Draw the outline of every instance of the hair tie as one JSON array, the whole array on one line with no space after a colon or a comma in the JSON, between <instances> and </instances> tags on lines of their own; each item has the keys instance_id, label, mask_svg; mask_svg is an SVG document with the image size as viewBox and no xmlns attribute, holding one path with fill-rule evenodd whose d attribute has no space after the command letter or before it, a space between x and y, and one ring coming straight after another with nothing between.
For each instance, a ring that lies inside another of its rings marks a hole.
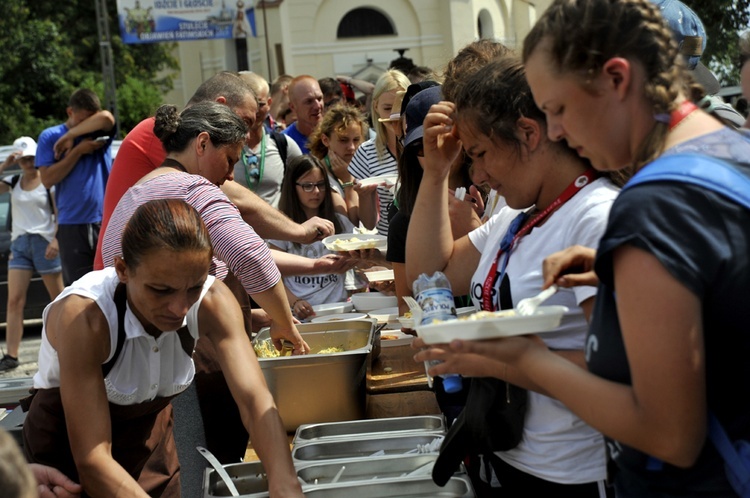
<instances>
[{"instance_id":1,"label":"hair tie","mask_svg":"<svg viewBox=\"0 0 750 498\"><path fill-rule=\"evenodd\" d=\"M671 115L668 113L659 113L661 114L656 114L654 115L654 119L658 122L663 123L668 125L669 124L671 119Z\"/></svg>"}]
</instances>

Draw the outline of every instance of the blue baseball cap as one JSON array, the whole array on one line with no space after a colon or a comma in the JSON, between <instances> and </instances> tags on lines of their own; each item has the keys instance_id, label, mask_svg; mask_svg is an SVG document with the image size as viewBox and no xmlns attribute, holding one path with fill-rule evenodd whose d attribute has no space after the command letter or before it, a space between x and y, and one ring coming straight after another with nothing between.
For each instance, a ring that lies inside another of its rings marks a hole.
<instances>
[{"instance_id":1,"label":"blue baseball cap","mask_svg":"<svg viewBox=\"0 0 750 498\"><path fill-rule=\"evenodd\" d=\"M443 100L442 93L442 89L440 85L436 85L418 92L411 99L408 103L405 109L406 123L406 132L404 140L404 146L405 148L415 141L423 137L423 122L431 106L438 103Z\"/></svg>"},{"instance_id":2,"label":"blue baseball cap","mask_svg":"<svg viewBox=\"0 0 750 498\"><path fill-rule=\"evenodd\" d=\"M685 57L688 69L692 72L693 78L702 85L708 94L712 95L717 93L721 87L720 83L706 66L699 61L706 47L707 38L704 26L696 13L679 0L651 0L660 10L662 16L670 27L682 53Z\"/></svg>"}]
</instances>

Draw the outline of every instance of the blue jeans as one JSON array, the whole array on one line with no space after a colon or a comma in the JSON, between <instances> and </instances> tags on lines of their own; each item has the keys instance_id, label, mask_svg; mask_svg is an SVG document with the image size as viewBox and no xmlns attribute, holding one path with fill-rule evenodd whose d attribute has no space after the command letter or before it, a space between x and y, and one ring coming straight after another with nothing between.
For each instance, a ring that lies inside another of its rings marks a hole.
<instances>
[{"instance_id":1,"label":"blue jeans","mask_svg":"<svg viewBox=\"0 0 750 498\"><path fill-rule=\"evenodd\" d=\"M58 273L62 271L61 261L58 255L52 259L47 259L44 255L49 243L45 238L38 234L23 234L11 242L11 254L8 263L8 269L31 270L35 270L41 275L45 274Z\"/></svg>"}]
</instances>

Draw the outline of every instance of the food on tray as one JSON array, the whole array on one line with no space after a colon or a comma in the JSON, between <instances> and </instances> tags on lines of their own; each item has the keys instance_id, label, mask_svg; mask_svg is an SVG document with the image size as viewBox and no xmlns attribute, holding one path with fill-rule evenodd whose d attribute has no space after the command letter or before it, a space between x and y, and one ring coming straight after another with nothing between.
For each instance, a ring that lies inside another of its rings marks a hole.
<instances>
[{"instance_id":1,"label":"food on tray","mask_svg":"<svg viewBox=\"0 0 750 498\"><path fill-rule=\"evenodd\" d=\"M462 321L477 321L490 319L501 318L516 316L515 310L512 309L508 310L502 310L493 312L487 311L481 311L465 316L458 317L457 320ZM431 322L432 324L441 323L444 321L435 319Z\"/></svg>"},{"instance_id":2,"label":"food on tray","mask_svg":"<svg viewBox=\"0 0 750 498\"><path fill-rule=\"evenodd\" d=\"M344 349L343 345L339 346L335 346L322 349L319 351L315 352L315 354L326 354L339 353L344 351Z\"/></svg>"},{"instance_id":3,"label":"food on tray","mask_svg":"<svg viewBox=\"0 0 750 498\"><path fill-rule=\"evenodd\" d=\"M329 248L333 250L341 251L345 251L350 250L352 245L356 244L358 249L368 249L373 248L378 244L378 239L361 239L357 237L353 237L348 239L339 239L335 240L329 244Z\"/></svg>"},{"instance_id":4,"label":"food on tray","mask_svg":"<svg viewBox=\"0 0 750 498\"><path fill-rule=\"evenodd\" d=\"M396 340L400 338L400 337L396 335L384 334L382 335L381 336L381 340Z\"/></svg>"},{"instance_id":5,"label":"food on tray","mask_svg":"<svg viewBox=\"0 0 750 498\"><path fill-rule=\"evenodd\" d=\"M254 350L258 358L274 358L282 356L292 356L292 349L285 349L282 351L278 351L268 339L253 345ZM313 354L328 354L344 352L345 350L343 345L339 345L322 349L318 351L310 352Z\"/></svg>"}]
</instances>

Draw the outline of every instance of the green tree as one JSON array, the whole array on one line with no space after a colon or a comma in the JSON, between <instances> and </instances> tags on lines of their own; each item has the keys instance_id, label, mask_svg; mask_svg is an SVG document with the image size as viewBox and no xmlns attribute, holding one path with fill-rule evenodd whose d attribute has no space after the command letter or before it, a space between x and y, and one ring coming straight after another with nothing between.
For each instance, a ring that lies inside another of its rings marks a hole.
<instances>
[{"instance_id":1,"label":"green tree","mask_svg":"<svg viewBox=\"0 0 750 498\"><path fill-rule=\"evenodd\" d=\"M739 54L738 43L739 35L750 28L750 0L682 0L685 4L692 8L701 19L706 30L708 39L706 51L701 59L715 74L724 85L739 84L739 69L738 64Z\"/></svg>"},{"instance_id":2,"label":"green tree","mask_svg":"<svg viewBox=\"0 0 750 498\"><path fill-rule=\"evenodd\" d=\"M94 1L89 0L3 0L4 14L0 20L0 46L4 55L0 62L0 102L4 103L0 110L0 143L9 143L20 135L37 136L42 129L65 119L65 109L69 95L78 87L91 87L103 97L100 53ZM144 117L150 114L161 101L161 95L172 88L173 71L178 69L178 61L172 56L173 44L156 44L128 45L123 43L119 35L115 0L107 0L120 121L119 128L123 135Z\"/></svg>"}]
</instances>

